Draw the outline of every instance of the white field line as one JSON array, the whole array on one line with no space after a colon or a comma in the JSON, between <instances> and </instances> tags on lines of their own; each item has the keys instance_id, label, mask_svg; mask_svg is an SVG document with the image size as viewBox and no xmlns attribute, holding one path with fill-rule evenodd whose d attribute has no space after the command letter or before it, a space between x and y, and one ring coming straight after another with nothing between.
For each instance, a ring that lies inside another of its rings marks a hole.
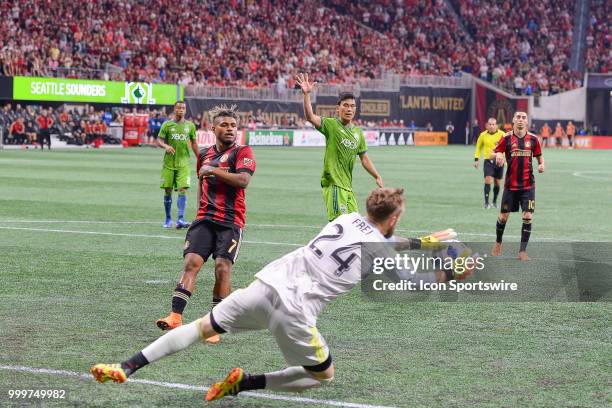
<instances>
[{"instance_id":1,"label":"white field line","mask_svg":"<svg viewBox=\"0 0 612 408\"><path fill-rule=\"evenodd\" d=\"M248 397L275 400L309 404L318 404L330 406L353 408L393 408L386 406L373 405L330 400L324 400L284 395L255 392L241 392L239 398ZM23 372L35 374L45 374L66 377L70 377L94 380L90 374L80 373L72 371L9 365L0 365L0 370ZM196 391L204 393L209 389L207 387L176 383L163 382L141 379L128 379L129 383L148 385L166 388Z\"/></svg>"},{"instance_id":2,"label":"white field line","mask_svg":"<svg viewBox=\"0 0 612 408\"><path fill-rule=\"evenodd\" d=\"M65 224L104 224L111 225L134 224L141 224L162 225L157 221L100 221L78 220L0 220L0 223L7 223L12 224L16 223L27 224L52 224L56 223ZM41 229L30 229L23 227L19 228L15 227L0 227L0 229L21 229L25 230L74 233L93 234L151 238L172 239L178 239L177 237L161 235L133 234L85 231L81 231ZM247 228L251 227L258 228L279 228L302 229L309 229L320 230L324 225L318 226L277 224L247 224ZM281 242L253 241L242 241L251 244L285 245L290 246L301 246L302 244L287 243ZM538 237L538 240L557 242L580 242L584 239L563 239L544 237ZM495 234L463 232L457 233L462 236L487 237L495 237ZM421 234L427 234L433 231L397 229L397 232ZM517 235L505 234L504 237L509 238L521 238ZM607 242L605 241L589 240L589 242Z\"/></svg>"},{"instance_id":3,"label":"white field line","mask_svg":"<svg viewBox=\"0 0 612 408\"><path fill-rule=\"evenodd\" d=\"M111 236L134 237L148 238L163 239L184 240L185 238L181 236L152 235L142 234L118 233L104 232L71 230L38 228L16 227L12 227L0 226L0 229L7 230L15 230L32 231L45 232L62 233L77 234L94 235ZM302 244L280 242L262 241L252 241L244 240L243 243L252 244L284 246L293 246L298 247L304 245Z\"/></svg>"}]
</instances>

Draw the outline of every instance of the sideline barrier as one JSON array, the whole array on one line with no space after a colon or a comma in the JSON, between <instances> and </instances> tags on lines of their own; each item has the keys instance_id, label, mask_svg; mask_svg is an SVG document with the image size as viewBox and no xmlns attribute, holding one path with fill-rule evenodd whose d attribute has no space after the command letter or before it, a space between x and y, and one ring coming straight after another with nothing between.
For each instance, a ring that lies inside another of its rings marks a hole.
<instances>
[{"instance_id":1,"label":"sideline barrier","mask_svg":"<svg viewBox=\"0 0 612 408\"><path fill-rule=\"evenodd\" d=\"M283 129L261 130L240 130L238 136L238 143L243 145L260 146L282 146L305 147L325 147L325 136L317 130L311 129ZM370 129L364 130L364 136L368 147L383 146L416 146L448 145L448 132L428 132L405 129L383 128L385 129ZM215 143L215 137L212 131L197 130L197 142L199 146L209 146Z\"/></svg>"},{"instance_id":2,"label":"sideline barrier","mask_svg":"<svg viewBox=\"0 0 612 408\"><path fill-rule=\"evenodd\" d=\"M576 149L601 149L603 150L612 149L612 136L575 136L575 142L574 144Z\"/></svg>"}]
</instances>

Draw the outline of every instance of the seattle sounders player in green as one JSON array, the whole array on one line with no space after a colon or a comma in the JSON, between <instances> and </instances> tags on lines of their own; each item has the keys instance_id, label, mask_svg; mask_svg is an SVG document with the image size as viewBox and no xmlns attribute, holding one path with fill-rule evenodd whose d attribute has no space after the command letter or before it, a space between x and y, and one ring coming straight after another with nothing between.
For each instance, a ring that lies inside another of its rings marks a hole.
<instances>
[{"instance_id":1,"label":"seattle sounders player in green","mask_svg":"<svg viewBox=\"0 0 612 408\"><path fill-rule=\"evenodd\" d=\"M172 204L172 190L178 190L177 204L178 210L178 216L176 224L177 229L189 227L189 223L184 220L184 216L186 201L186 191L190 186L189 148L191 148L197 158L199 153L196 138L196 129L193 122L185 120L186 104L182 101L177 101L174 106L174 119L164 122L159 132L158 145L165 149L161 179L161 187L165 192L164 198L165 218L164 228L172 228L171 208Z\"/></svg>"},{"instance_id":2,"label":"seattle sounders player in green","mask_svg":"<svg viewBox=\"0 0 612 408\"><path fill-rule=\"evenodd\" d=\"M327 216L330 221L345 213L358 212L357 204L352 188L352 173L356 156L359 156L362 165L370 175L376 179L376 183L380 188L384 187L382 178L367 155L367 148L363 131L352 123L356 112L356 100L352 94L341 94L337 103L338 118L316 116L313 112L310 95L317 82L309 82L308 75L300 74L296 78L296 82L301 88L304 95L304 111L306 119L316 127L325 137L326 145L321 183L323 190L323 196L327 209Z\"/></svg>"}]
</instances>

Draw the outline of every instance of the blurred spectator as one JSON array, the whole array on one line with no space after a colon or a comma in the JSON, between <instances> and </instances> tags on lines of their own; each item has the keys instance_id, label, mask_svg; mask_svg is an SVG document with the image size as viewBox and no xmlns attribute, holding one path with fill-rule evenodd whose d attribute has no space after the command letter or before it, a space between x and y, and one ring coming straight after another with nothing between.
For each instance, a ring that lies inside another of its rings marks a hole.
<instances>
[{"instance_id":1,"label":"blurred spectator","mask_svg":"<svg viewBox=\"0 0 612 408\"><path fill-rule=\"evenodd\" d=\"M451 137L454 133L455 128L452 122L450 120L447 124L445 129L448 134L449 138L451 138Z\"/></svg>"},{"instance_id":2,"label":"blurred spectator","mask_svg":"<svg viewBox=\"0 0 612 408\"><path fill-rule=\"evenodd\" d=\"M22 117L18 117L10 126L8 136L7 144L22 144L26 141L25 127L24 122Z\"/></svg>"}]
</instances>

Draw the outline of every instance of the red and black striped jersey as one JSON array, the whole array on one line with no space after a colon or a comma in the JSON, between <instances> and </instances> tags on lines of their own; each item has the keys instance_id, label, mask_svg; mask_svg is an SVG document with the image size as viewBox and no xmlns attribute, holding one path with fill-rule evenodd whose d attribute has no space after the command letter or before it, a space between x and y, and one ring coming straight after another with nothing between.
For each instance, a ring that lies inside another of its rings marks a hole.
<instances>
[{"instance_id":1,"label":"red and black striped jersey","mask_svg":"<svg viewBox=\"0 0 612 408\"><path fill-rule=\"evenodd\" d=\"M507 168L505 183L505 188L513 191L520 190L527 190L535 188L535 179L532 166L532 158L537 157L542 155L540 142L534 134L527 132L524 137L519 137L512 131L504 135L500 140L494 151L497 153L505 153Z\"/></svg>"},{"instance_id":2,"label":"red and black striped jersey","mask_svg":"<svg viewBox=\"0 0 612 408\"><path fill-rule=\"evenodd\" d=\"M205 219L228 227L237 226L242 229L245 224L246 203L245 198L245 189L231 186L212 176L203 178L202 185L202 195L197 214L195 219ZM218 151L216 145L200 149L197 164L198 172L202 165L217 167L231 173L238 173L245 172L253 176L256 168L255 158L251 147L235 144L226 150Z\"/></svg>"}]
</instances>

